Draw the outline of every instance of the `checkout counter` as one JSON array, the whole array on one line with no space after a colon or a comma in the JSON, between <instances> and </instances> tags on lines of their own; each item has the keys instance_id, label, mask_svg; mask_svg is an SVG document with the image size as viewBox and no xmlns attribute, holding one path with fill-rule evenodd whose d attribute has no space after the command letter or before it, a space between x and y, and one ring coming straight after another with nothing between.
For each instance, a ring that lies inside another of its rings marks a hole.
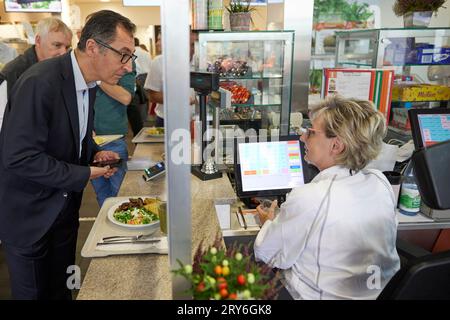
<instances>
[{"instance_id":1,"label":"checkout counter","mask_svg":"<svg viewBox=\"0 0 450 320\"><path fill-rule=\"evenodd\" d=\"M78 295L78 299L172 299L172 291L171 276L168 255L150 254L125 254L96 258L92 259ZM218 179L203 181L191 174L192 227L192 257L202 240L204 246L210 246L214 241L217 234L221 233L223 237L255 236L259 230L259 226L251 226L243 227L239 221L236 213L243 204L237 198L229 178L225 175ZM142 179L142 171L128 171L123 182L118 196L133 197L144 195L164 196L166 187L165 178L161 177L147 182ZM411 217L398 214L399 224L399 230L439 229L450 228L450 221L435 221L421 214ZM133 158L148 158L156 162L161 160L161 156L164 151L164 143L138 143ZM216 207L223 207L226 211L216 213ZM106 223L97 219L95 223ZM91 233L96 231L95 224ZM184 198L190 195L179 195Z\"/></svg>"},{"instance_id":2,"label":"checkout counter","mask_svg":"<svg viewBox=\"0 0 450 320\"><path fill-rule=\"evenodd\" d=\"M172 275L171 275L168 255L150 254L124 254L92 259L79 292L77 299L83 300L96 299L172 299ZM192 175L191 182L191 195L179 195L185 197L191 196L192 209L192 256L202 240L205 247L212 245L216 237L220 232L219 222L215 213L215 205L235 203L236 197L234 191L226 175L219 179L203 181ZM124 196L135 197L141 195L149 195L164 196L166 187L165 176L146 182L142 179L142 171L128 171L122 184L118 196ZM133 157L140 158L149 158L156 162L161 160L161 156L164 151L164 143L139 143L136 147ZM105 223L97 219L95 223ZM95 225L90 232L95 232Z\"/></svg>"}]
</instances>

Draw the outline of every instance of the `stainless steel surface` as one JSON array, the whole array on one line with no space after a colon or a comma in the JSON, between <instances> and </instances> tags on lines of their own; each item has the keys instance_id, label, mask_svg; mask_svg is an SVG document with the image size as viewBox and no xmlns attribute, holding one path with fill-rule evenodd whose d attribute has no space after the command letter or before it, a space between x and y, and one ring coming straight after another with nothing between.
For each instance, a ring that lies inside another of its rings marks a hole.
<instances>
[{"instance_id":1,"label":"stainless steel surface","mask_svg":"<svg viewBox=\"0 0 450 320\"><path fill-rule=\"evenodd\" d=\"M400 230L414 230L435 229L445 229L450 228L450 221L443 222L439 222L434 221L430 222L426 222L406 223L401 223L399 224L397 229Z\"/></svg>"},{"instance_id":2,"label":"stainless steel surface","mask_svg":"<svg viewBox=\"0 0 450 320\"><path fill-rule=\"evenodd\" d=\"M313 19L314 0L284 0L284 30L293 30L295 33L292 78L292 87L291 112L299 112L306 113L308 109L309 77L312 33Z\"/></svg>"},{"instance_id":3,"label":"stainless steel surface","mask_svg":"<svg viewBox=\"0 0 450 320\"><path fill-rule=\"evenodd\" d=\"M187 264L191 264L191 249L192 243L191 224L191 197L182 195L191 195L190 157L191 153L190 136L190 109L189 104L190 82L189 51L189 0L167 0L162 2L161 11L163 65L164 82L163 86L165 125L166 130L165 139L165 152L167 156L166 163L167 167L166 171L168 193L167 206L167 218L170 268L175 269L179 266L177 260ZM172 291L174 299L192 299L186 292L190 285L188 281L179 276L172 275ZM180 143L182 146L184 159L174 159L173 155L180 158Z\"/></svg>"}]
</instances>

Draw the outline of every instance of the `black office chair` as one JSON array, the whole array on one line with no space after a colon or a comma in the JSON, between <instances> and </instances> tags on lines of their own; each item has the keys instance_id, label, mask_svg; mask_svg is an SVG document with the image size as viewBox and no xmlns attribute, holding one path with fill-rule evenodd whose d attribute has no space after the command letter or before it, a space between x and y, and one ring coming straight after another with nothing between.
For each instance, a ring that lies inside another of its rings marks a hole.
<instances>
[{"instance_id":1,"label":"black office chair","mask_svg":"<svg viewBox=\"0 0 450 320\"><path fill-rule=\"evenodd\" d=\"M378 297L378 300L446 300L450 299L450 251L437 254L432 254L409 261L403 266L389 282Z\"/></svg>"},{"instance_id":2,"label":"black office chair","mask_svg":"<svg viewBox=\"0 0 450 320\"><path fill-rule=\"evenodd\" d=\"M379 300L399 300L414 299L433 300L450 299L450 250L436 254L430 254L409 260L396 274L389 282L378 297ZM433 146L426 149L420 149L414 152L412 158L415 174L422 199L430 208L437 209L450 209L450 140Z\"/></svg>"}]
</instances>

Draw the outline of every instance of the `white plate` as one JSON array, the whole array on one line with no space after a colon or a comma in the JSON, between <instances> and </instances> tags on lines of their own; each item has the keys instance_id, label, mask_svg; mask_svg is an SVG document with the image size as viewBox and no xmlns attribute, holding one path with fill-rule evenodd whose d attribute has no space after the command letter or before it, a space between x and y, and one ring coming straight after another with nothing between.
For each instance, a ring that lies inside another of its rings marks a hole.
<instances>
[{"instance_id":1,"label":"white plate","mask_svg":"<svg viewBox=\"0 0 450 320\"><path fill-rule=\"evenodd\" d=\"M149 224L137 225L130 225L122 223L116 220L113 215L116 209L124 202L120 202L113 205L109 210L107 214L108 219L114 224L120 227L131 230L146 230L147 233L155 232L159 229L160 225L160 220L156 221Z\"/></svg>"},{"instance_id":2,"label":"white plate","mask_svg":"<svg viewBox=\"0 0 450 320\"><path fill-rule=\"evenodd\" d=\"M160 134L151 134L147 132L151 129L154 129L154 127L152 128L153 127L148 127L150 128L146 129L145 133L147 136L157 138L164 137L164 133Z\"/></svg>"}]
</instances>

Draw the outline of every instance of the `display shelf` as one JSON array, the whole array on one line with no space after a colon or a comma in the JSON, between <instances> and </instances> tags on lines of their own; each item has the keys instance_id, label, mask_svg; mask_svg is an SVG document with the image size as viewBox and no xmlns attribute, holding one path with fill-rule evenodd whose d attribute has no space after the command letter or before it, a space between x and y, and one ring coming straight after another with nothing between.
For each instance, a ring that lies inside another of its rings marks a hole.
<instances>
[{"instance_id":1,"label":"display shelf","mask_svg":"<svg viewBox=\"0 0 450 320\"><path fill-rule=\"evenodd\" d=\"M233 107L270 107L272 106L277 107L281 107L281 104L279 103L269 103L267 104L232 104Z\"/></svg>"},{"instance_id":2,"label":"display shelf","mask_svg":"<svg viewBox=\"0 0 450 320\"><path fill-rule=\"evenodd\" d=\"M258 80L263 79L261 80L277 79L281 79L284 77L281 75L266 76L258 75L251 75L253 76L233 77L220 77L219 79L220 81L233 80Z\"/></svg>"},{"instance_id":3,"label":"display shelf","mask_svg":"<svg viewBox=\"0 0 450 320\"><path fill-rule=\"evenodd\" d=\"M392 66L403 67L423 67L445 65L450 65L450 28L383 28L381 29L360 30L354 31L342 31L336 32L336 42L337 46L336 55L336 68L345 64L355 63L353 65L361 64L361 60L366 60L362 66L369 66L375 68L379 68Z\"/></svg>"},{"instance_id":4,"label":"display shelf","mask_svg":"<svg viewBox=\"0 0 450 320\"><path fill-rule=\"evenodd\" d=\"M221 87L232 92L231 103L232 109L219 114L220 123L224 124L223 119L229 124L241 125L238 114L242 108L249 108L249 115L259 113L260 120L258 124L254 123L256 128L267 129L276 127L281 129L285 128L287 134L289 127L289 123L291 96L293 47L294 35L293 31L277 31L268 32L253 31L249 32L199 32L199 68L203 71L215 72L219 74ZM269 118L268 112L276 112L279 116ZM245 127L250 126L252 122L246 122Z\"/></svg>"}]
</instances>

